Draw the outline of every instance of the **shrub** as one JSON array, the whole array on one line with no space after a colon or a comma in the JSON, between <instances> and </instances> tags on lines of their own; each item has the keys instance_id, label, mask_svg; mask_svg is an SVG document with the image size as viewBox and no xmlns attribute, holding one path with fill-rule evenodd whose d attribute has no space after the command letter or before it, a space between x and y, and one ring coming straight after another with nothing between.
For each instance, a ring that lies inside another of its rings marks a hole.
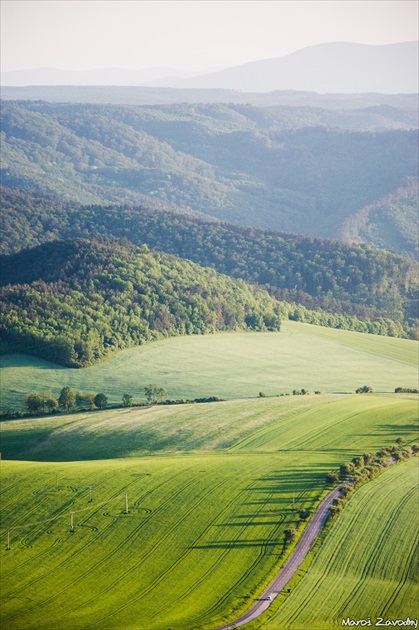
<instances>
[{"instance_id":1,"label":"shrub","mask_svg":"<svg viewBox=\"0 0 419 630\"><path fill-rule=\"evenodd\" d=\"M338 478L337 474L333 473L328 473L326 476L326 482L331 485L336 483L338 482Z\"/></svg>"},{"instance_id":2,"label":"shrub","mask_svg":"<svg viewBox=\"0 0 419 630\"><path fill-rule=\"evenodd\" d=\"M365 385L358 388L355 393L359 394L366 393L372 393L373 391L372 387L370 386Z\"/></svg>"},{"instance_id":3,"label":"shrub","mask_svg":"<svg viewBox=\"0 0 419 630\"><path fill-rule=\"evenodd\" d=\"M286 542L291 543L295 541L297 537L298 533L297 529L295 527L291 527L287 529L286 529L284 533L285 538Z\"/></svg>"}]
</instances>

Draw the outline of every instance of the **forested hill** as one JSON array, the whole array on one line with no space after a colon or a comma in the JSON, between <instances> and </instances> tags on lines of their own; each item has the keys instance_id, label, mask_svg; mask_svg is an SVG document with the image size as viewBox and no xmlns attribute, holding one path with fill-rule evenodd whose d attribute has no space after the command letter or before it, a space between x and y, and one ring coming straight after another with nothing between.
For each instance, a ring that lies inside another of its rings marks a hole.
<instances>
[{"instance_id":1,"label":"forested hill","mask_svg":"<svg viewBox=\"0 0 419 630\"><path fill-rule=\"evenodd\" d=\"M86 204L133 203L186 212L194 211L233 223L325 237L340 238L348 221L362 209L393 193L418 173L417 133L411 113L386 110L368 112L377 122L369 126L367 112L363 123L355 115L351 124L348 112L340 118L336 112L320 112L314 108L259 108L234 104L204 104L143 107L58 103L3 101L2 106L2 182L8 186L53 192L63 198ZM385 213L373 231L378 232L384 247L400 247L400 240L391 236L401 221L403 234L414 233L416 228L410 209L405 213L401 202L396 223L389 231ZM368 241L369 230L358 235Z\"/></svg>"},{"instance_id":2,"label":"forested hill","mask_svg":"<svg viewBox=\"0 0 419 630\"><path fill-rule=\"evenodd\" d=\"M148 251L146 246L140 249L127 242L112 242L81 239L71 241L48 243L1 260L3 287L1 291L1 333L4 351L26 352L70 367L84 367L104 358L114 351L163 337L184 334L200 334L222 330L280 330L280 304L262 290L167 254Z\"/></svg>"},{"instance_id":3,"label":"forested hill","mask_svg":"<svg viewBox=\"0 0 419 630\"><path fill-rule=\"evenodd\" d=\"M88 206L62 201L55 197L8 189L2 189L3 216L3 253L10 253L48 241L80 237L108 236L128 239L138 245L146 244L151 248L185 258L228 275L262 285L273 295L281 299L334 313L341 313L366 318L386 317L401 322L409 335L414 329L414 320L417 314L417 263L402 256L367 246L347 245L338 241L293 235L266 230L198 220L167 212L159 212L131 206ZM14 282L24 281L15 277Z\"/></svg>"}]
</instances>

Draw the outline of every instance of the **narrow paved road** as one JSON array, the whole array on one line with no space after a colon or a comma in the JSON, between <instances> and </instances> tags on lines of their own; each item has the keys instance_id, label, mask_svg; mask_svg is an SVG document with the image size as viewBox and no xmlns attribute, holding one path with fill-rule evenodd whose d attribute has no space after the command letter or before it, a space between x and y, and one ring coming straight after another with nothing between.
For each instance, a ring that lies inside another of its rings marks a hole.
<instances>
[{"instance_id":1,"label":"narrow paved road","mask_svg":"<svg viewBox=\"0 0 419 630\"><path fill-rule=\"evenodd\" d=\"M335 498L339 497L340 490L340 485L327 496L320 505L313 518L310 522L297 545L291 557L275 579L262 595L256 602L247 612L237 619L227 624L217 628L216 630L227 630L241 626L251 621L263 613L271 604L273 600L287 584L301 565L325 521L328 515L328 510Z\"/></svg>"}]
</instances>

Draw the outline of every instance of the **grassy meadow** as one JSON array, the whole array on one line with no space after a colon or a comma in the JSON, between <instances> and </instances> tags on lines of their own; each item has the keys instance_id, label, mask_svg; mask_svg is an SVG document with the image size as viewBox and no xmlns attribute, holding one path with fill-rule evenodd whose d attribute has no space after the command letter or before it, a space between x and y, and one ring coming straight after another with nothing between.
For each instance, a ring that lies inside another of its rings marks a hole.
<instances>
[{"instance_id":1,"label":"grassy meadow","mask_svg":"<svg viewBox=\"0 0 419 630\"><path fill-rule=\"evenodd\" d=\"M373 627L378 617L394 620L419 617L418 554L419 537L417 524L419 460L416 458L392 468L376 479L362 487L351 499L344 511L330 532L324 544L316 555L308 572L289 597L268 621L251 624L251 628L260 628L264 630L320 630L342 627L342 619L371 619Z\"/></svg>"},{"instance_id":2,"label":"grassy meadow","mask_svg":"<svg viewBox=\"0 0 419 630\"><path fill-rule=\"evenodd\" d=\"M390 395L313 396L229 401L219 403L97 412L39 419L2 422L1 505L2 626L12 629L168 630L213 629L249 607L284 562L284 530L300 521L292 506L313 510L327 490L324 475L355 455L393 443L401 435L407 444L417 441L417 397ZM74 512L74 533L70 533L70 512ZM6 550L8 528L10 532L10 551ZM126 493L130 512L124 515ZM89 503L91 485L93 502Z\"/></svg>"},{"instance_id":3,"label":"grassy meadow","mask_svg":"<svg viewBox=\"0 0 419 630\"><path fill-rule=\"evenodd\" d=\"M272 396L301 388L329 393L353 392L359 385L370 384L375 391L392 392L396 386L417 387L417 343L413 341L332 329L295 322L285 322L280 333L222 333L213 335L176 337L120 352L107 361L85 369L69 369L26 355L8 355L1 357L2 409L23 408L22 397L29 392L51 389L57 397L63 386L69 386L77 390L106 393L110 404L120 404L123 392L131 394L138 403L143 399L143 387L149 383L157 383L165 388L171 399L216 396L226 399L257 396L260 391Z\"/></svg>"}]
</instances>

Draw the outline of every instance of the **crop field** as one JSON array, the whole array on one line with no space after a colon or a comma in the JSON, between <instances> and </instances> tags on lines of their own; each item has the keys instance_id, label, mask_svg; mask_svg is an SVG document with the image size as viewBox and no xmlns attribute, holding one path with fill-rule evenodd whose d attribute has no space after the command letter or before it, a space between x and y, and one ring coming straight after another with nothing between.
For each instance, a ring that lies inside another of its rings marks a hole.
<instances>
[{"instance_id":1,"label":"crop field","mask_svg":"<svg viewBox=\"0 0 419 630\"><path fill-rule=\"evenodd\" d=\"M236 453L270 453L294 451L301 453L302 458L312 452L335 452L345 460L366 451L375 451L401 437L410 442L418 439L417 410L417 397L413 395L353 395L343 396L336 395L279 397L197 404L111 410L2 422L1 431L2 457L7 460L64 461L118 458L162 454L201 452Z\"/></svg>"},{"instance_id":2,"label":"crop field","mask_svg":"<svg viewBox=\"0 0 419 630\"><path fill-rule=\"evenodd\" d=\"M247 608L273 577L284 560L284 530L299 521L296 510L304 507L312 511L327 491L325 475L351 456L392 443L401 435L407 444L417 441L417 402L414 396L379 395L347 396L331 395L261 399L146 409L114 410L41 419L2 422L1 547L2 591L1 624L11 630L95 629L100 630L173 630L212 629ZM11 461L25 456L35 461ZM70 533L72 511L74 530Z\"/></svg>"},{"instance_id":3,"label":"crop field","mask_svg":"<svg viewBox=\"0 0 419 630\"><path fill-rule=\"evenodd\" d=\"M338 462L338 455L311 454L302 469L299 453L281 455L227 456L212 455L50 464L3 462L2 503L2 626L9 628L50 628L151 629L213 627L234 609L243 606L272 572L283 551L283 531L297 520L292 511L292 493L296 492L296 502L312 508L324 490L323 473ZM6 528L10 528L10 551L6 550ZM70 514L73 510L75 533L70 533ZM131 506L129 514L125 515L125 492ZM90 484L94 501L88 504Z\"/></svg>"},{"instance_id":4,"label":"crop field","mask_svg":"<svg viewBox=\"0 0 419 630\"><path fill-rule=\"evenodd\" d=\"M419 460L415 458L391 469L363 487L353 496L316 556L308 572L288 598L268 622L252 624L251 628L261 628L268 630L312 630L342 627L342 619L371 619L373 627L378 618L397 620L415 619L419 617L418 552L419 535L417 525L417 513L419 502L418 475Z\"/></svg>"},{"instance_id":5,"label":"crop field","mask_svg":"<svg viewBox=\"0 0 419 630\"><path fill-rule=\"evenodd\" d=\"M352 392L361 385L370 384L375 391L392 392L396 386L417 387L417 361L418 343L413 341L332 329L294 322L285 322L281 333L223 333L212 335L177 337L120 352L107 361L85 369L69 369L26 355L9 355L1 358L2 396L1 409L23 408L22 397L29 392L51 389L56 396L64 385L79 390L106 393L110 404L120 404L123 393L130 393L138 403L143 399L143 387L150 383L157 383L166 389L170 399L216 396L227 399L257 396L260 391L272 396L302 388L330 393Z\"/></svg>"}]
</instances>

